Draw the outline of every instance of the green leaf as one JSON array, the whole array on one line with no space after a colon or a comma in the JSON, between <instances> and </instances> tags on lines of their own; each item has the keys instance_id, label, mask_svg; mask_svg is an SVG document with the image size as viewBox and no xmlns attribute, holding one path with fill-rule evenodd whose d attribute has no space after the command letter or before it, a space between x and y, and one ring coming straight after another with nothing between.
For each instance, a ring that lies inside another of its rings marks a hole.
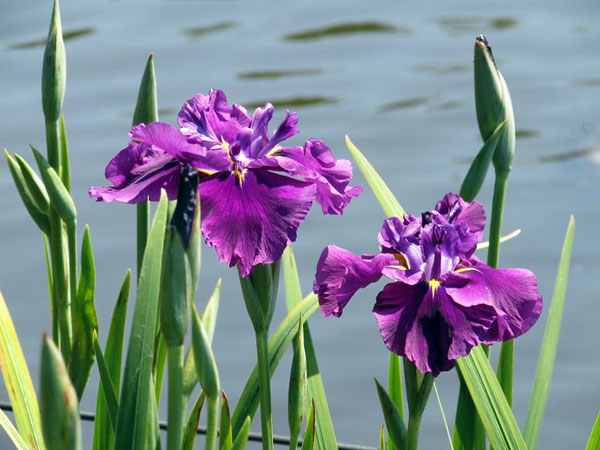
<instances>
[{"instance_id":1,"label":"green leaf","mask_svg":"<svg viewBox=\"0 0 600 450\"><path fill-rule=\"evenodd\" d=\"M460 195L466 202L472 202L476 197L483 185L493 155L507 120L503 120L493 132L483 145L473 161L462 183L460 191Z\"/></svg>"},{"instance_id":2,"label":"green leaf","mask_svg":"<svg viewBox=\"0 0 600 450\"><path fill-rule=\"evenodd\" d=\"M388 384L389 396L397 408L401 419L404 420L403 405L402 373L400 367L400 357L392 352L389 352L390 356L388 378ZM396 450L397 448L393 441L388 441L388 450Z\"/></svg>"},{"instance_id":3,"label":"green leaf","mask_svg":"<svg viewBox=\"0 0 600 450\"><path fill-rule=\"evenodd\" d=\"M40 172L41 177L49 196L52 207L55 209L60 218L68 224L72 224L76 223L77 215L76 208L71 196L56 171L48 162L34 147L30 145L36 159Z\"/></svg>"},{"instance_id":4,"label":"green leaf","mask_svg":"<svg viewBox=\"0 0 600 450\"><path fill-rule=\"evenodd\" d=\"M251 419L250 417L246 417L240 430L236 436L231 450L243 450L245 447L248 440L249 433L250 431Z\"/></svg>"},{"instance_id":5,"label":"green leaf","mask_svg":"<svg viewBox=\"0 0 600 450\"><path fill-rule=\"evenodd\" d=\"M528 447L532 450L536 447L543 418L554 366L563 313L574 233L575 225L575 217L571 216L569 222L563 246L556 279L555 286L539 357L533 389L524 430L524 437Z\"/></svg>"},{"instance_id":6,"label":"green leaf","mask_svg":"<svg viewBox=\"0 0 600 450\"><path fill-rule=\"evenodd\" d=\"M105 346L104 359L114 390L118 397L120 385L123 344L125 324L131 280L131 273L128 269L121 286L113 312L110 326ZM113 448L114 444L114 431L110 419L103 390L98 388L96 407L96 415L94 427L93 450L108 450Z\"/></svg>"},{"instance_id":7,"label":"green leaf","mask_svg":"<svg viewBox=\"0 0 600 450\"><path fill-rule=\"evenodd\" d=\"M479 346L472 349L469 355L458 359L457 363L475 406L492 445L495 450L513 450L528 449L514 417L487 357L482 348Z\"/></svg>"},{"instance_id":8,"label":"green leaf","mask_svg":"<svg viewBox=\"0 0 600 450\"><path fill-rule=\"evenodd\" d=\"M20 434L26 442L30 443L31 447L38 449L45 449L42 432L40 413L35 393L24 356L9 312L1 292L0 293L0 366L14 414L15 420Z\"/></svg>"},{"instance_id":9,"label":"green leaf","mask_svg":"<svg viewBox=\"0 0 600 450\"><path fill-rule=\"evenodd\" d=\"M349 150L376 197L384 212L387 217L397 217L402 218L405 212L401 205L375 169L352 142L348 136L346 136L346 143Z\"/></svg>"},{"instance_id":10,"label":"green leaf","mask_svg":"<svg viewBox=\"0 0 600 450\"><path fill-rule=\"evenodd\" d=\"M95 268L89 229L86 224L81 247L81 263L80 276L76 298L72 304L73 332L74 337L69 366L69 373L80 400L90 375L94 360L94 335L98 330L98 323L94 301L95 279Z\"/></svg>"},{"instance_id":11,"label":"green leaf","mask_svg":"<svg viewBox=\"0 0 600 450\"><path fill-rule=\"evenodd\" d=\"M316 419L315 426L317 430L315 443L317 450L325 450L336 447L337 443L333 424L329 409L312 339L308 322L305 321L303 329L304 337L304 346L306 354L307 372L308 379L307 383L308 389L308 398L312 398L319 413ZM302 301L302 296L296 263L291 244L286 248L282 257L287 309L290 311Z\"/></svg>"},{"instance_id":12,"label":"green leaf","mask_svg":"<svg viewBox=\"0 0 600 450\"><path fill-rule=\"evenodd\" d=\"M155 334L157 326L159 289L167 210L167 195L163 190L150 232L140 274L128 348L123 378L123 384L119 404L119 411L115 436L115 450L129 450L146 449L155 445L152 432L154 425L152 420L156 406L153 391L152 374Z\"/></svg>"},{"instance_id":13,"label":"green leaf","mask_svg":"<svg viewBox=\"0 0 600 450\"><path fill-rule=\"evenodd\" d=\"M111 379L110 372L107 366L99 344L97 339L97 335L95 333L93 343L98 365L98 369L100 376L100 386L102 389L108 412L108 416L110 420L113 430L116 427L118 411L118 404L117 395L114 388L114 385Z\"/></svg>"},{"instance_id":14,"label":"green leaf","mask_svg":"<svg viewBox=\"0 0 600 450\"><path fill-rule=\"evenodd\" d=\"M586 450L600 450L600 412L597 417L593 428L586 446Z\"/></svg>"},{"instance_id":15,"label":"green leaf","mask_svg":"<svg viewBox=\"0 0 600 450\"><path fill-rule=\"evenodd\" d=\"M312 292L297 306L291 311L280 325L273 335L269 343L268 349L270 374L272 376L286 350L289 346L296 332L298 319L301 315L307 320L318 308L318 297ZM232 416L232 425L233 435L237 436L241 428L246 417L253 417L256 412L259 403L258 380L258 368L255 366L240 396L239 400Z\"/></svg>"},{"instance_id":16,"label":"green leaf","mask_svg":"<svg viewBox=\"0 0 600 450\"><path fill-rule=\"evenodd\" d=\"M304 413L306 408L307 386L306 355L304 347L303 324L302 316L300 316L298 323L298 330L293 342L293 348L294 352L289 380L288 399L288 423L290 431L290 440L291 438L290 448L295 448L301 431L301 426L304 419Z\"/></svg>"},{"instance_id":17,"label":"green leaf","mask_svg":"<svg viewBox=\"0 0 600 450\"><path fill-rule=\"evenodd\" d=\"M382 424L380 431L379 446L379 450L386 450L385 443L385 426Z\"/></svg>"},{"instance_id":18,"label":"green leaf","mask_svg":"<svg viewBox=\"0 0 600 450\"><path fill-rule=\"evenodd\" d=\"M14 158L18 164L25 182L27 189L31 195L33 200L38 207L44 214L48 214L49 210L49 198L42 181L28 163L19 155L15 153Z\"/></svg>"},{"instance_id":19,"label":"green leaf","mask_svg":"<svg viewBox=\"0 0 600 450\"><path fill-rule=\"evenodd\" d=\"M27 445L10 420L3 410L0 410L0 425L4 430L8 436L11 440L17 450L29 450Z\"/></svg>"},{"instance_id":20,"label":"green leaf","mask_svg":"<svg viewBox=\"0 0 600 450\"><path fill-rule=\"evenodd\" d=\"M211 296L206 305L202 315L201 320L207 335L209 343L212 344L218 313L219 304L220 300L221 280L219 278ZM192 349L190 347L186 355L184 364L183 387L184 403L186 403L198 381Z\"/></svg>"},{"instance_id":21,"label":"green leaf","mask_svg":"<svg viewBox=\"0 0 600 450\"><path fill-rule=\"evenodd\" d=\"M209 399L217 399L221 390L219 376L217 367L208 337L201 321L194 306L192 314L192 344L197 376L203 390Z\"/></svg>"},{"instance_id":22,"label":"green leaf","mask_svg":"<svg viewBox=\"0 0 600 450\"><path fill-rule=\"evenodd\" d=\"M154 66L154 55L151 53L148 58L140 84L136 105L133 118L133 126L142 123L148 124L152 122L158 121L158 114L157 99L156 82Z\"/></svg>"},{"instance_id":23,"label":"green leaf","mask_svg":"<svg viewBox=\"0 0 600 450\"><path fill-rule=\"evenodd\" d=\"M68 145L64 118L64 114L61 113L60 120L60 154L61 168L60 175L64 185L68 192L71 192L70 169L70 162Z\"/></svg>"},{"instance_id":24,"label":"green leaf","mask_svg":"<svg viewBox=\"0 0 600 450\"><path fill-rule=\"evenodd\" d=\"M71 382L65 365L60 352L49 337L45 334L42 345L40 388L40 408L44 441L49 450L81 450L81 436L80 421L77 395Z\"/></svg>"},{"instance_id":25,"label":"green leaf","mask_svg":"<svg viewBox=\"0 0 600 450\"><path fill-rule=\"evenodd\" d=\"M232 434L232 423L231 425L229 406L227 397L223 391L222 395L221 410L220 422L219 441L219 450L231 450L233 445Z\"/></svg>"},{"instance_id":26,"label":"green leaf","mask_svg":"<svg viewBox=\"0 0 600 450\"><path fill-rule=\"evenodd\" d=\"M377 391L389 437L395 446L395 448L404 449L406 446L406 427L398 409L392 399L376 379L375 380Z\"/></svg>"},{"instance_id":27,"label":"green leaf","mask_svg":"<svg viewBox=\"0 0 600 450\"><path fill-rule=\"evenodd\" d=\"M184 428L183 433L182 446L182 450L193 450L195 441L197 434L197 430L203 406L205 398L204 392L200 392L191 410Z\"/></svg>"},{"instance_id":28,"label":"green leaf","mask_svg":"<svg viewBox=\"0 0 600 450\"><path fill-rule=\"evenodd\" d=\"M49 235L50 231L50 225L48 217L38 206L28 188L22 172L19 166L9 154L5 148L5 156L14 182L21 199L29 214L39 228L44 234Z\"/></svg>"},{"instance_id":29,"label":"green leaf","mask_svg":"<svg viewBox=\"0 0 600 450\"><path fill-rule=\"evenodd\" d=\"M307 423L304 437L301 448L303 450L313 450L315 442L315 435L316 431L315 427L316 409L314 400L311 400L311 405L307 419Z\"/></svg>"}]
</instances>

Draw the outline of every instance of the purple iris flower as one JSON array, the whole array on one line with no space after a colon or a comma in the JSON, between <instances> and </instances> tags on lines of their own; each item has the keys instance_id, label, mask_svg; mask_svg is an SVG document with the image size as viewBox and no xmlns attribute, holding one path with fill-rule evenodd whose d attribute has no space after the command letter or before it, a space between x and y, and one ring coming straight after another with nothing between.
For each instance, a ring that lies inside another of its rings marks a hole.
<instances>
[{"instance_id":1,"label":"purple iris flower","mask_svg":"<svg viewBox=\"0 0 600 450\"><path fill-rule=\"evenodd\" d=\"M471 348L481 343L489 344L515 338L531 328L541 313L542 303L534 273L524 269L494 269L481 262L474 254L486 220L482 205L478 202L468 203L455 194L449 193L436 205L435 209L422 214L419 219L411 215L402 218L392 217L385 220L378 236L382 249L379 254L357 257L348 251L333 245L326 247L318 261L314 291L318 294L321 311L325 316L334 315L339 317L347 303L357 290L379 280L382 275L392 280L377 296L373 311L385 344L389 350L412 361L422 373L430 372L435 376L454 367L456 359L468 354Z\"/></svg>"},{"instance_id":2,"label":"purple iris flower","mask_svg":"<svg viewBox=\"0 0 600 450\"><path fill-rule=\"evenodd\" d=\"M267 128L275 110L270 103L256 110L251 118L243 106L228 104L225 94L219 90L211 90L208 96L199 94L189 99L178 114L179 129L165 123L157 122L133 127L129 134L132 141L112 159L106 169L106 176L114 185L110 187L91 187L89 196L105 202L117 201L131 203L159 199L161 187L166 189L169 199L176 199L180 165L189 164L198 171L201 202L202 230L207 243L216 249L219 259L233 266L238 263L242 276L249 274L254 265L272 263L280 258L286 245L295 240L297 230L315 200L320 203L324 214L341 214L350 200L362 191L362 187L349 187L353 167L348 160L336 160L328 146L320 140L310 139L301 147L282 147L281 142L298 133L296 114L288 111L284 120L270 136Z\"/></svg>"}]
</instances>

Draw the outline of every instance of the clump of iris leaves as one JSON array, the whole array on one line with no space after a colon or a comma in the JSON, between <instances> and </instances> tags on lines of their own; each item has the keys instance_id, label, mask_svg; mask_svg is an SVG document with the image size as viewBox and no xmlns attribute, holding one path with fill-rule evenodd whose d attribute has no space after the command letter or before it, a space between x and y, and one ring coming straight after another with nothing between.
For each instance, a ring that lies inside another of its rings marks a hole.
<instances>
[{"instance_id":1,"label":"clump of iris leaves","mask_svg":"<svg viewBox=\"0 0 600 450\"><path fill-rule=\"evenodd\" d=\"M95 271L90 232L86 225L80 247L76 241L77 211L70 194L69 152L62 108L66 79L66 60L58 5L55 1L44 57L42 80L42 101L46 124L47 156L33 149L38 168L37 174L21 155L5 153L15 186L28 212L44 235L52 316L52 333L43 337L39 394L35 390L5 301L0 293L0 365L13 411L15 423L0 409L0 424L17 449L78 449L82 448L79 404L94 363L100 374L94 424L93 449L155 449L161 447L159 408L163 378L168 383L167 449L192 449L199 434L206 434L204 448L243 449L249 439L260 439L265 450L282 441L291 448L318 449L353 448L338 444L319 371L307 320L320 306L316 293L302 294L291 244L286 248L279 262L253 277L241 277L243 294L256 332L258 364L252 372L232 412L221 386L211 347L219 304L220 281L200 315L192 304L199 263L200 219L195 201L175 209L162 194L152 221L147 200L137 204L137 288L129 341L124 340L131 276L127 271L116 301L103 349L98 340L99 328L94 303ZM564 304L575 219L570 218L558 267L558 273L546 325L526 421L521 429L511 410L513 341L502 342L497 374L493 371L485 345L478 346L455 362L460 384L453 432L446 423L449 448L460 449L523 449L536 447L552 375ZM483 142L460 188L460 197L472 203L483 184L490 165L494 166L495 184L489 243L480 243L479 248L489 246L488 265L497 268L500 242L515 235L500 236L504 198L514 151L515 126L508 88L494 62L488 42L480 36L475 44L475 86L477 115ZM410 360L390 352L388 388L375 381L383 416L378 449L417 449L420 421L432 387L437 394L431 374L420 372ZM293 352L288 403L289 439L274 438L271 421L269 380L289 346ZM387 217L404 217L404 210L378 173L348 137L347 146ZM157 122L156 83L151 55L143 72L133 124ZM269 324L281 267L288 315L271 334ZM191 344L184 354L183 339L173 346L163 323L182 325L175 333L184 337L191 321ZM600 415L591 433L586 449L600 449ZM261 435L250 434L250 424L260 406ZM207 418L205 428L198 427L204 409ZM192 399L197 384L201 386L200 393ZM258 311L253 317L252 304Z\"/></svg>"}]
</instances>

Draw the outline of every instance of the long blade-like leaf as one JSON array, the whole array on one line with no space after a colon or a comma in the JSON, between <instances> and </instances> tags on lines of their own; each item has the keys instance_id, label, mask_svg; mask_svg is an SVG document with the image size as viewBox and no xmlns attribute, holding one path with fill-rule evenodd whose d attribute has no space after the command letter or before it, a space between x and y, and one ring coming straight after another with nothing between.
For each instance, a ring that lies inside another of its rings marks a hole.
<instances>
[{"instance_id":1,"label":"long blade-like leaf","mask_svg":"<svg viewBox=\"0 0 600 450\"><path fill-rule=\"evenodd\" d=\"M318 300L315 294L311 293L297 306L289 313L273 335L268 345L270 375L272 376L286 350L289 346L297 330L297 323L301 314L306 320L318 309ZM234 411L231 422L232 424L233 436L237 436L247 416L253 417L256 412L259 403L258 380L258 371L257 366L255 366L247 382Z\"/></svg>"},{"instance_id":2,"label":"long blade-like leaf","mask_svg":"<svg viewBox=\"0 0 600 450\"><path fill-rule=\"evenodd\" d=\"M11 317L1 292L0 293L0 366L10 400L12 405L17 426L20 434L33 448L40 449L45 448L42 432L39 407L29 372Z\"/></svg>"},{"instance_id":3,"label":"long blade-like leaf","mask_svg":"<svg viewBox=\"0 0 600 450\"><path fill-rule=\"evenodd\" d=\"M100 378L100 386L102 389L108 411L108 416L113 427L113 431L116 425L118 410L118 402L117 397L111 377L99 344L96 335L94 335L94 350L95 350Z\"/></svg>"},{"instance_id":4,"label":"long blade-like leaf","mask_svg":"<svg viewBox=\"0 0 600 450\"><path fill-rule=\"evenodd\" d=\"M379 203L382 207L387 217L398 217L402 218L405 212L401 205L381 177L370 163L353 143L347 135L346 138L346 143L349 150L376 197Z\"/></svg>"},{"instance_id":5,"label":"long blade-like leaf","mask_svg":"<svg viewBox=\"0 0 600 450\"><path fill-rule=\"evenodd\" d=\"M235 439L231 450L243 450L245 447L248 440L250 429L251 420L250 417L246 417L245 421L244 421L242 426Z\"/></svg>"},{"instance_id":6,"label":"long blade-like leaf","mask_svg":"<svg viewBox=\"0 0 600 450\"><path fill-rule=\"evenodd\" d=\"M395 404L395 403L378 381L375 380L377 391L389 437L397 449L404 449L406 445L406 427L398 409Z\"/></svg>"},{"instance_id":7,"label":"long blade-like leaf","mask_svg":"<svg viewBox=\"0 0 600 450\"><path fill-rule=\"evenodd\" d=\"M600 412L597 417L593 428L586 446L586 450L600 450Z\"/></svg>"},{"instance_id":8,"label":"long blade-like leaf","mask_svg":"<svg viewBox=\"0 0 600 450\"><path fill-rule=\"evenodd\" d=\"M488 359L480 346L472 349L469 355L458 359L457 363L491 443L495 450L526 450L527 447L515 419Z\"/></svg>"},{"instance_id":9,"label":"long blade-like leaf","mask_svg":"<svg viewBox=\"0 0 600 450\"><path fill-rule=\"evenodd\" d=\"M72 306L73 326L73 334L74 338L69 366L69 374L80 400L93 366L95 353L94 348L94 335L98 330L98 323L94 301L95 283L95 267L90 235L88 226L85 226L81 249L81 262L80 277L77 289L77 294Z\"/></svg>"},{"instance_id":10,"label":"long blade-like leaf","mask_svg":"<svg viewBox=\"0 0 600 450\"><path fill-rule=\"evenodd\" d=\"M221 412L220 419L219 442L219 450L231 450L233 443L232 431L228 400L224 392L222 392Z\"/></svg>"},{"instance_id":11,"label":"long blade-like leaf","mask_svg":"<svg viewBox=\"0 0 600 450\"><path fill-rule=\"evenodd\" d=\"M124 333L131 280L131 272L128 270L121 286L113 312L110 326L105 346L104 358L117 398L119 394ZM113 448L114 444L114 430L109 417L109 413L106 402L103 390L99 388L98 393L96 407L96 415L94 427L93 450L108 450Z\"/></svg>"},{"instance_id":12,"label":"long blade-like leaf","mask_svg":"<svg viewBox=\"0 0 600 450\"><path fill-rule=\"evenodd\" d=\"M188 419L184 428L183 433L182 446L182 450L193 450L195 441L197 434L197 430L203 406L205 398L204 392L201 392L198 396L189 414Z\"/></svg>"},{"instance_id":13,"label":"long blade-like leaf","mask_svg":"<svg viewBox=\"0 0 600 450\"><path fill-rule=\"evenodd\" d=\"M159 289L167 209L167 196L163 190L149 235L141 269L131 330L123 378L123 385L119 403L119 411L115 436L115 450L132 450L154 448L154 441L152 417L154 413L150 410L156 406L152 399L152 367L154 350L155 332L157 326Z\"/></svg>"},{"instance_id":14,"label":"long blade-like leaf","mask_svg":"<svg viewBox=\"0 0 600 450\"><path fill-rule=\"evenodd\" d=\"M319 450L326 450L337 446L335 433L316 356L308 323L306 321L303 327L305 352L306 352L308 384L308 397L313 398L316 408L319 412L315 422L316 434L315 447ZM285 287L287 310L291 311L296 305L302 301L302 295L296 263L291 244L290 243L284 252L282 259Z\"/></svg>"},{"instance_id":15,"label":"long blade-like leaf","mask_svg":"<svg viewBox=\"0 0 600 450\"><path fill-rule=\"evenodd\" d=\"M3 410L0 410L0 425L4 430L11 440L17 450L29 450L27 445L13 424Z\"/></svg>"},{"instance_id":16,"label":"long blade-like leaf","mask_svg":"<svg viewBox=\"0 0 600 450\"><path fill-rule=\"evenodd\" d=\"M304 438L302 443L301 450L312 450L314 449L316 429L315 427L316 417L316 409L314 399L311 402L311 404L307 418L307 423Z\"/></svg>"},{"instance_id":17,"label":"long blade-like leaf","mask_svg":"<svg viewBox=\"0 0 600 450\"><path fill-rule=\"evenodd\" d=\"M573 239L575 224L574 217L571 216L566 233L558 269L553 296L537 366L535 379L524 430L524 437L528 447L532 450L536 447L545 409L550 383L552 377L563 313Z\"/></svg>"}]
</instances>

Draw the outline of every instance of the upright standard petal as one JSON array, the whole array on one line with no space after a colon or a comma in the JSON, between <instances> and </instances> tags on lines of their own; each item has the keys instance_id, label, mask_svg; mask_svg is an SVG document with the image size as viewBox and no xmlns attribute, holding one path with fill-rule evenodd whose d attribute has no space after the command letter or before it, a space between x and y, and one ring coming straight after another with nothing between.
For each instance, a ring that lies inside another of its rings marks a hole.
<instances>
[{"instance_id":1,"label":"upright standard petal","mask_svg":"<svg viewBox=\"0 0 600 450\"><path fill-rule=\"evenodd\" d=\"M308 183L292 179L288 177L261 170L247 170L243 176L232 173L217 174L199 185L201 201L202 230L208 245L215 247L220 260L226 262L231 266L239 265L242 276L248 275L254 265L272 263L280 258L287 244L295 240L298 226L304 219L310 208L314 194L314 186Z\"/></svg>"},{"instance_id":2,"label":"upright standard petal","mask_svg":"<svg viewBox=\"0 0 600 450\"><path fill-rule=\"evenodd\" d=\"M381 278L383 268L387 265L392 265L397 263L393 255L385 254L378 254L374 256L364 255L361 259L345 249L329 244L323 251L318 262L313 290L319 297L320 308L324 316L334 315L340 317L349 300L357 290L377 281Z\"/></svg>"},{"instance_id":3,"label":"upright standard petal","mask_svg":"<svg viewBox=\"0 0 600 450\"><path fill-rule=\"evenodd\" d=\"M136 203L148 200L159 201L161 189L165 189L170 200L177 197L180 163L162 151L153 149L149 144L132 142L122 150L109 162L105 172L105 177L113 183L114 187L90 187L89 196L103 202L110 202L115 201L127 203Z\"/></svg>"}]
</instances>

